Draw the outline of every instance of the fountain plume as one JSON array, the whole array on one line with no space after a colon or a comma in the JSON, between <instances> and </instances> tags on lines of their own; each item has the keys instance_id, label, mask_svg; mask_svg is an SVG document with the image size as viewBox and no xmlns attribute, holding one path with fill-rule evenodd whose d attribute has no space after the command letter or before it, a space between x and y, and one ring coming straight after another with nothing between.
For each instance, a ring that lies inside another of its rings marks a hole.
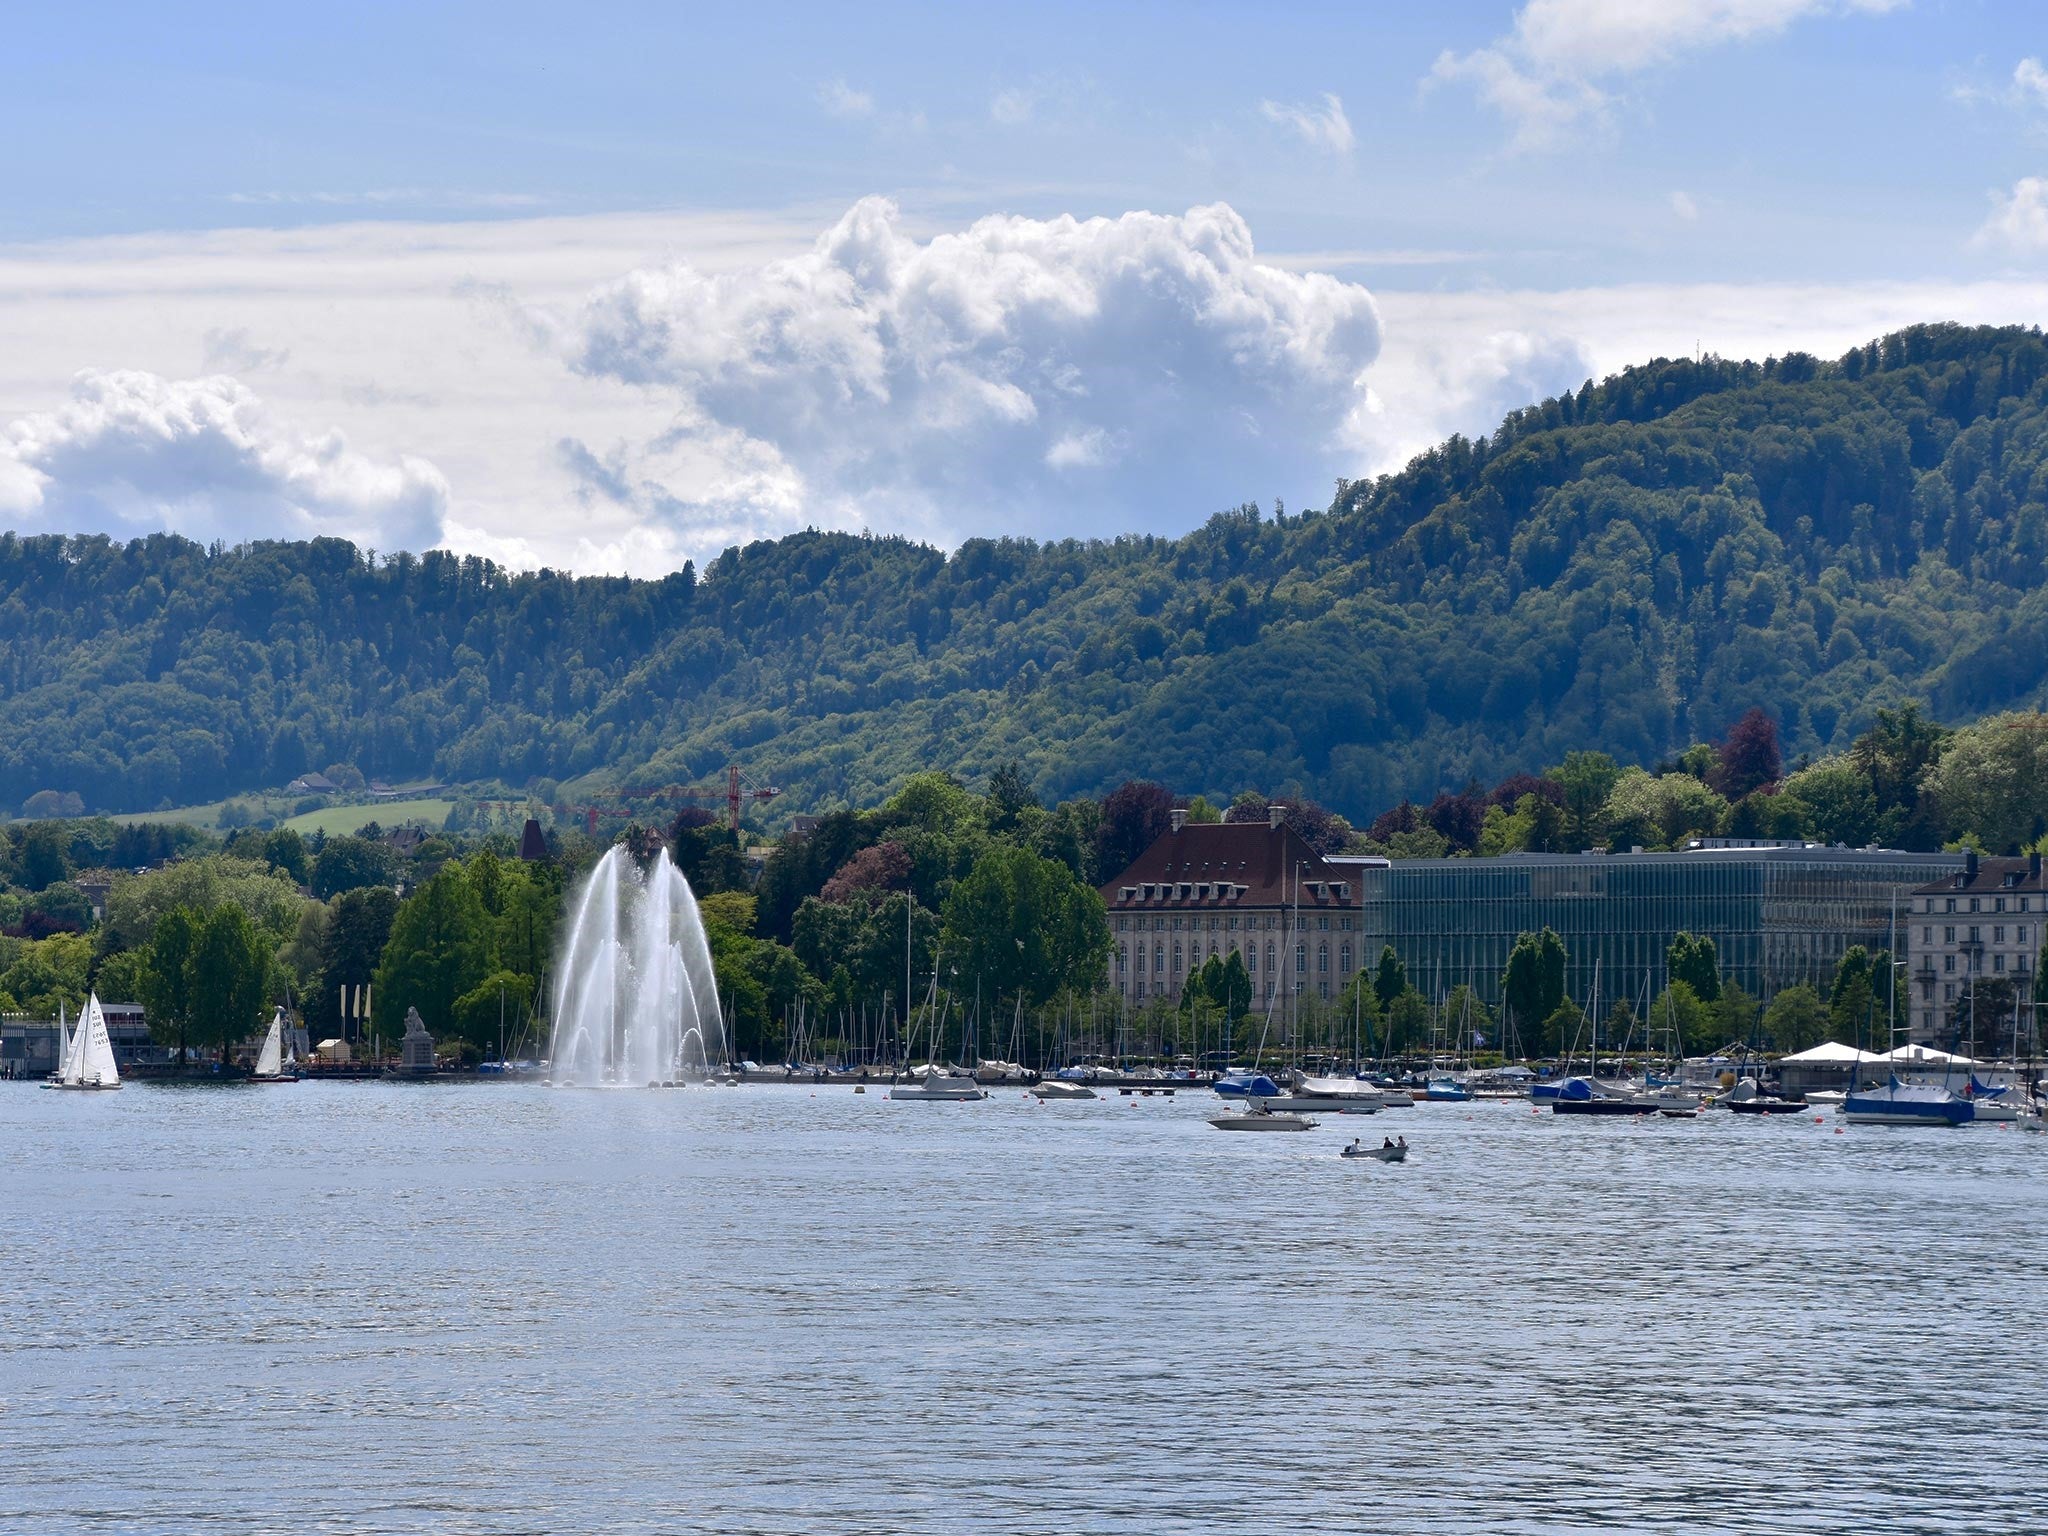
<instances>
[{"instance_id":1,"label":"fountain plume","mask_svg":"<svg viewBox=\"0 0 2048 1536\"><path fill-rule=\"evenodd\" d=\"M645 870L618 844L600 859L577 896L557 977L550 1056L554 1081L584 1084L646 1085L700 1079L722 1066L729 1055L708 941L690 884L663 848Z\"/></svg>"}]
</instances>

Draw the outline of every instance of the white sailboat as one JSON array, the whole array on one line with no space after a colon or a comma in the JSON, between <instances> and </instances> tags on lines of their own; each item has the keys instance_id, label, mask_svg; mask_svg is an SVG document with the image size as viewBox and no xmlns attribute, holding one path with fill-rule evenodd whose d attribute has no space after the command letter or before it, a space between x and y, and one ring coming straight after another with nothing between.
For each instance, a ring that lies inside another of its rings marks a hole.
<instances>
[{"instance_id":1,"label":"white sailboat","mask_svg":"<svg viewBox=\"0 0 2048 1536\"><path fill-rule=\"evenodd\" d=\"M288 1064L284 1061L283 1038L285 1025L283 1008L279 1006L275 1011L252 1074L252 1080L261 1083L293 1082L297 1080L295 1062Z\"/></svg>"},{"instance_id":2,"label":"white sailboat","mask_svg":"<svg viewBox=\"0 0 2048 1536\"><path fill-rule=\"evenodd\" d=\"M104 1015L96 994L90 994L77 1031L69 1040L59 1071L45 1086L53 1088L79 1090L115 1090L122 1086Z\"/></svg>"}]
</instances>

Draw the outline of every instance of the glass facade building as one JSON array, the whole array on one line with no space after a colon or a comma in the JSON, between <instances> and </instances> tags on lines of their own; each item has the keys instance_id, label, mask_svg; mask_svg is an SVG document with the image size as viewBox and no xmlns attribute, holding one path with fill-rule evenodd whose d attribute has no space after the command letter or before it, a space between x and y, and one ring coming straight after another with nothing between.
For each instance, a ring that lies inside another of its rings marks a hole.
<instances>
[{"instance_id":1,"label":"glass facade building","mask_svg":"<svg viewBox=\"0 0 2048 1536\"><path fill-rule=\"evenodd\" d=\"M1963 855L1785 845L1699 848L1677 853L1535 855L1361 863L1363 948L1368 966L1388 944L1405 963L1412 985L1430 994L1467 982L1492 1006L1498 1006L1507 957L1519 935L1549 927L1567 948L1569 995L1584 1006L1598 962L1603 1003L1660 992L1666 981L1666 949L1680 931L1713 939L1724 974L1761 999L1802 981L1825 989L1842 954L1854 943L1877 949L1891 946L1894 899L1903 938L1907 892L1963 868Z\"/></svg>"}]
</instances>

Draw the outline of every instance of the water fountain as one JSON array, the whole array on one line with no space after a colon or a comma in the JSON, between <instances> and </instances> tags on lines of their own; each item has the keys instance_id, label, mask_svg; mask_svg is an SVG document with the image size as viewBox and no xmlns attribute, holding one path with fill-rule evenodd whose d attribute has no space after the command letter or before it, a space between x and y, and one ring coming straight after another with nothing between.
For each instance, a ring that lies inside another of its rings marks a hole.
<instances>
[{"instance_id":1,"label":"water fountain","mask_svg":"<svg viewBox=\"0 0 2048 1536\"><path fill-rule=\"evenodd\" d=\"M655 1086L702 1080L722 1070L729 1056L708 943L692 890L664 848L644 870L624 845L617 845L600 859L575 900L555 990L551 1053L553 1082L586 1085Z\"/></svg>"}]
</instances>

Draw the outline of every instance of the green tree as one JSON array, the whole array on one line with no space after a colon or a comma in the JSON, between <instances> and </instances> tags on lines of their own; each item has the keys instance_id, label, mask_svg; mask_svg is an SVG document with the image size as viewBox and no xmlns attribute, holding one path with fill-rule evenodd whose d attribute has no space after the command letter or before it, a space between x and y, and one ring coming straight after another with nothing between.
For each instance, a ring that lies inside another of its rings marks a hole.
<instances>
[{"instance_id":1,"label":"green tree","mask_svg":"<svg viewBox=\"0 0 2048 1536\"><path fill-rule=\"evenodd\" d=\"M1808 983L1800 983L1780 991L1765 1010L1764 1028L1771 1042L1782 1052L1792 1053L1806 1050L1827 1038L1829 1026L1829 1010L1824 1006L1817 990Z\"/></svg>"},{"instance_id":2,"label":"green tree","mask_svg":"<svg viewBox=\"0 0 2048 1536\"><path fill-rule=\"evenodd\" d=\"M1510 1025L1532 1040L1564 997L1567 957L1562 941L1548 926L1538 934L1523 932L1511 950L1503 977L1502 994Z\"/></svg>"},{"instance_id":3,"label":"green tree","mask_svg":"<svg viewBox=\"0 0 2048 1536\"><path fill-rule=\"evenodd\" d=\"M1614 844L1623 848L1637 844L1650 848L1683 846L1689 837L1714 834L1728 814L1728 802L1699 779L1685 772L1654 776L1638 768L1630 768L1616 779L1603 810Z\"/></svg>"},{"instance_id":4,"label":"green tree","mask_svg":"<svg viewBox=\"0 0 2048 1536\"><path fill-rule=\"evenodd\" d=\"M371 886L393 884L396 877L396 858L389 846L378 840L356 836L328 838L314 858L311 870L311 886L314 897L325 900L345 892Z\"/></svg>"},{"instance_id":5,"label":"green tree","mask_svg":"<svg viewBox=\"0 0 2048 1536\"><path fill-rule=\"evenodd\" d=\"M1620 775L1620 769L1606 752L1581 750L1568 753L1563 763L1548 774L1564 790L1567 831L1575 849L1592 848L1604 841L1603 809Z\"/></svg>"},{"instance_id":6,"label":"green tree","mask_svg":"<svg viewBox=\"0 0 2048 1536\"><path fill-rule=\"evenodd\" d=\"M332 900L324 934L317 987L306 1008L308 1022L324 1036L348 1038L354 1019L343 1012L343 988L352 1003L359 988L372 985L401 903L396 891L384 886L369 886L346 891Z\"/></svg>"},{"instance_id":7,"label":"green tree","mask_svg":"<svg viewBox=\"0 0 2048 1536\"><path fill-rule=\"evenodd\" d=\"M2048 713L2016 712L1998 715L1955 732L1937 763L1925 774L1922 787L1951 837L1974 832L1988 850L2003 851L2032 843L2048 832Z\"/></svg>"},{"instance_id":8,"label":"green tree","mask_svg":"<svg viewBox=\"0 0 2048 1536\"><path fill-rule=\"evenodd\" d=\"M1872 1027L1874 1019L1876 968L1869 951L1863 945L1852 945L1845 952L1836 969L1828 1001L1829 1037L1843 1044L1854 1044L1865 1037Z\"/></svg>"},{"instance_id":9,"label":"green tree","mask_svg":"<svg viewBox=\"0 0 2048 1536\"><path fill-rule=\"evenodd\" d=\"M1394 1053L1407 1052L1426 1048L1430 1042L1431 1014L1427 1001L1412 988L1405 988L1394 997L1385 1010L1385 1031L1389 1051Z\"/></svg>"},{"instance_id":10,"label":"green tree","mask_svg":"<svg viewBox=\"0 0 2048 1536\"><path fill-rule=\"evenodd\" d=\"M1689 987L1695 997L1708 1004L1717 1001L1722 992L1716 945L1710 937L1680 932L1667 948L1667 970L1673 983L1682 983Z\"/></svg>"},{"instance_id":11,"label":"green tree","mask_svg":"<svg viewBox=\"0 0 2048 1536\"><path fill-rule=\"evenodd\" d=\"M1689 984L1682 979L1673 981L1654 1003L1651 1014L1652 1029L1661 1033L1675 1028L1683 1050L1690 1055L1708 1054L1732 1037L1718 1034L1719 1023L1711 1006L1702 1000Z\"/></svg>"},{"instance_id":12,"label":"green tree","mask_svg":"<svg viewBox=\"0 0 2048 1536\"><path fill-rule=\"evenodd\" d=\"M73 871L65 829L60 823L45 821L30 826L23 835L20 846L17 879L30 892L38 892L55 883L69 879Z\"/></svg>"},{"instance_id":13,"label":"green tree","mask_svg":"<svg viewBox=\"0 0 2048 1536\"><path fill-rule=\"evenodd\" d=\"M1584 1011L1566 995L1543 1020L1529 1047L1537 1056L1560 1057L1589 1043L1584 1037Z\"/></svg>"},{"instance_id":14,"label":"green tree","mask_svg":"<svg viewBox=\"0 0 2048 1536\"><path fill-rule=\"evenodd\" d=\"M1877 709L1874 725L1854 742L1849 752L1850 763L1870 780L1877 808L1877 840L1889 846L1917 849L1936 847L1939 840L1931 815L1922 804L1922 784L1928 772L1940 757L1948 736L1945 728L1923 716L1917 703L1894 709Z\"/></svg>"},{"instance_id":15,"label":"green tree","mask_svg":"<svg viewBox=\"0 0 2048 1536\"><path fill-rule=\"evenodd\" d=\"M180 905L205 914L226 903L240 907L275 945L295 935L305 902L290 878L242 859L216 854L203 857L182 859L146 873L117 879L108 895L104 926L109 947L138 948L148 943L159 914Z\"/></svg>"},{"instance_id":16,"label":"green tree","mask_svg":"<svg viewBox=\"0 0 2048 1536\"><path fill-rule=\"evenodd\" d=\"M188 907L176 906L158 916L147 948L139 986L152 1036L159 1043L176 1047L180 1064L188 1060L189 1035L193 1019L191 960L201 923L200 916Z\"/></svg>"},{"instance_id":17,"label":"green tree","mask_svg":"<svg viewBox=\"0 0 2048 1536\"><path fill-rule=\"evenodd\" d=\"M1390 944L1383 948L1375 973L1374 990L1384 1016L1391 1017L1392 1004L1409 989L1406 967Z\"/></svg>"},{"instance_id":18,"label":"green tree","mask_svg":"<svg viewBox=\"0 0 2048 1536\"><path fill-rule=\"evenodd\" d=\"M82 934L57 933L34 943L0 939L0 954L8 957L0 968L0 995L11 1000L11 1007L53 1018L60 1004L75 1014L85 998L92 956L92 942Z\"/></svg>"},{"instance_id":19,"label":"green tree","mask_svg":"<svg viewBox=\"0 0 2048 1536\"><path fill-rule=\"evenodd\" d=\"M1869 776L1846 757L1827 758L1791 775L1784 782L1779 797L1802 803L1814 836L1823 842L1851 847L1867 846L1876 836L1878 817L1877 798Z\"/></svg>"},{"instance_id":20,"label":"green tree","mask_svg":"<svg viewBox=\"0 0 2048 1536\"><path fill-rule=\"evenodd\" d=\"M941 944L948 961L965 976L977 978L993 997L1024 995L1028 1005L1040 1005L1061 989L1090 990L1101 982L1111 942L1101 897L1079 884L1067 868L1018 847L993 848L953 890L944 907Z\"/></svg>"},{"instance_id":21,"label":"green tree","mask_svg":"<svg viewBox=\"0 0 2048 1536\"><path fill-rule=\"evenodd\" d=\"M190 1020L189 1033L201 1047L214 1046L225 1063L231 1051L257 1027L266 999L271 944L243 909L231 904L215 908L198 923L187 962L187 1004Z\"/></svg>"},{"instance_id":22,"label":"green tree","mask_svg":"<svg viewBox=\"0 0 2048 1536\"><path fill-rule=\"evenodd\" d=\"M437 1036L460 1034L455 1003L478 986L489 972L489 928L487 916L462 865L451 861L399 906L377 971L372 1004L379 1031L389 1037L402 1033L407 1009L416 1007L428 1029Z\"/></svg>"}]
</instances>

